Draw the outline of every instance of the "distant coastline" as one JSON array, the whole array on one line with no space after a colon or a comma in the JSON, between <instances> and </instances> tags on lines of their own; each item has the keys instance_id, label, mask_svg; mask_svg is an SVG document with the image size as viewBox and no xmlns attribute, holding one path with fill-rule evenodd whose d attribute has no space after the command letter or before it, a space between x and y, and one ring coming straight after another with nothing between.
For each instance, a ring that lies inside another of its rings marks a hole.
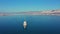
<instances>
[{"instance_id":1,"label":"distant coastline","mask_svg":"<svg viewBox=\"0 0 60 34\"><path fill-rule=\"evenodd\" d=\"M4 16L15 15L59 15L60 17L60 10L48 10L46 11L34 11L36 12L32 11L24 12L20 12L8 13L1 13L0 11L0 16Z\"/></svg>"}]
</instances>

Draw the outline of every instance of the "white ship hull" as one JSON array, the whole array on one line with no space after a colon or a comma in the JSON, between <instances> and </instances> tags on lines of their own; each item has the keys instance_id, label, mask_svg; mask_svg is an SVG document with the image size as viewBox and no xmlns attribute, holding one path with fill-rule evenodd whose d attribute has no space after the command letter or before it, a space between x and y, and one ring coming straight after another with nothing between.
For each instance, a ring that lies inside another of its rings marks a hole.
<instances>
[{"instance_id":1,"label":"white ship hull","mask_svg":"<svg viewBox=\"0 0 60 34\"><path fill-rule=\"evenodd\" d=\"M27 25L27 22L25 20L23 24L24 29L26 29Z\"/></svg>"}]
</instances>

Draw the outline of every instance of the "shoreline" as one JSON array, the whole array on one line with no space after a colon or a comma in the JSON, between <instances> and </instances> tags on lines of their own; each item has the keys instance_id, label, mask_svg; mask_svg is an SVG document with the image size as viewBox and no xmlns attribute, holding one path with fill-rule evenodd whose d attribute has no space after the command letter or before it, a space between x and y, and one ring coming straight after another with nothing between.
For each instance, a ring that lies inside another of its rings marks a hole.
<instances>
[{"instance_id":1,"label":"shoreline","mask_svg":"<svg viewBox=\"0 0 60 34\"><path fill-rule=\"evenodd\" d=\"M10 15L0 15L1 16L11 16L22 15L32 15L32 16L36 15L37 17L37 15L42 16L40 15L46 16L44 15L49 16L60 16L60 14L10 14L12 15L8 14Z\"/></svg>"}]
</instances>

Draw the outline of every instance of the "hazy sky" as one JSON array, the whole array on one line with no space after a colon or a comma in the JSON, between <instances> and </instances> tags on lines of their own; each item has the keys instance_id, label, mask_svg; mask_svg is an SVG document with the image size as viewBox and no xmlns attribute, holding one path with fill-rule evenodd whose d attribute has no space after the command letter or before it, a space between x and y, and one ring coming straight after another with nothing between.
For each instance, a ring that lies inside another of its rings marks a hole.
<instances>
[{"instance_id":1,"label":"hazy sky","mask_svg":"<svg viewBox=\"0 0 60 34\"><path fill-rule=\"evenodd\" d=\"M15 12L28 11L36 11L49 10L60 9L60 0L0 0L0 12Z\"/></svg>"}]
</instances>

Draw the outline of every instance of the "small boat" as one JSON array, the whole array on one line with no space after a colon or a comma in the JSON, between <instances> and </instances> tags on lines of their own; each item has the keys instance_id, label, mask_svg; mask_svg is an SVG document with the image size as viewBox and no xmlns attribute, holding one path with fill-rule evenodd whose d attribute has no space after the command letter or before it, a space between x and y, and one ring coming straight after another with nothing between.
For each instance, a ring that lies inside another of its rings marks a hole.
<instances>
[{"instance_id":1,"label":"small boat","mask_svg":"<svg viewBox=\"0 0 60 34\"><path fill-rule=\"evenodd\" d=\"M23 25L23 26L25 30L27 26L27 22L25 21L24 20Z\"/></svg>"}]
</instances>

